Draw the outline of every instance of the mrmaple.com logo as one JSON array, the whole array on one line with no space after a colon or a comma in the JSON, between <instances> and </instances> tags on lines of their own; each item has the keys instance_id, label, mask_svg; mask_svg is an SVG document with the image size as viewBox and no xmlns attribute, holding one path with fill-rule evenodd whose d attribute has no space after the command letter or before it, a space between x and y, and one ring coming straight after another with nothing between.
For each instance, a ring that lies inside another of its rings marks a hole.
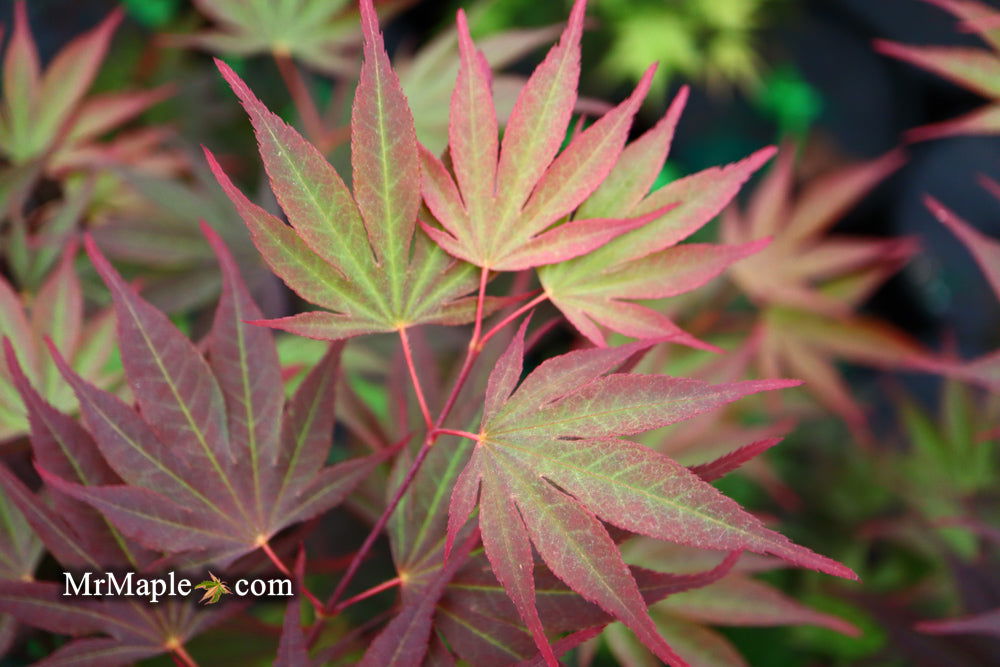
<instances>
[{"instance_id":1,"label":"mrmaple.com logo","mask_svg":"<svg viewBox=\"0 0 1000 667\"><path fill-rule=\"evenodd\" d=\"M218 602L223 596L234 594L239 597L289 597L293 595L292 581L286 578L264 579L240 579L231 587L209 571L209 579L196 583L171 571L160 577L142 577L133 572L118 574L111 572L83 572L76 574L64 571L65 586L63 596L76 597L118 597L143 598L153 605L164 598L190 596L194 590L204 590L200 602L211 604Z\"/></svg>"}]
</instances>

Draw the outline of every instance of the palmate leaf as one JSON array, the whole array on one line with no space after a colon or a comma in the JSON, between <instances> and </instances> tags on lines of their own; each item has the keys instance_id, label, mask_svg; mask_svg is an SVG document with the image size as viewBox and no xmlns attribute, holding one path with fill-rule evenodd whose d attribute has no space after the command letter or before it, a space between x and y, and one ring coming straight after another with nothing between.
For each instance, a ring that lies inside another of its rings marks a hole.
<instances>
[{"instance_id":1,"label":"palmate leaf","mask_svg":"<svg viewBox=\"0 0 1000 667\"><path fill-rule=\"evenodd\" d=\"M971 113L948 121L924 126L909 131L908 136L917 141L955 135L984 134L1000 134L1000 29L1000 11L975 0L925 0L961 19L965 28L978 33L991 49L963 47L910 46L884 40L877 40L874 47L881 53L907 62L940 75L967 89L991 99L992 103Z\"/></svg>"},{"instance_id":2,"label":"palmate leaf","mask_svg":"<svg viewBox=\"0 0 1000 667\"><path fill-rule=\"evenodd\" d=\"M103 135L140 114L166 96L168 89L107 94L85 97L105 56L113 34L122 17L121 9L114 11L95 28L64 46L43 71L27 19L27 10L25 0L19 0L15 5L14 31L6 51L3 66L3 99L0 103L4 111L0 120L0 149L11 162L19 165L41 157L53 168L65 167L71 153L84 151Z\"/></svg>"},{"instance_id":3,"label":"palmate leaf","mask_svg":"<svg viewBox=\"0 0 1000 667\"><path fill-rule=\"evenodd\" d=\"M237 611L239 604L222 613L199 611L185 600L164 600L153 606L134 600L85 600L64 598L65 583L22 580L0 582L0 610L14 615L24 623L52 632L76 637L98 634L106 636L73 640L47 658L44 664L114 666L174 650L227 614ZM47 490L48 501L28 490L21 481L5 468L0 468L0 487L51 553L66 571L145 571L160 556L124 536L94 508L50 486ZM7 342L5 353L29 412L32 432L32 448L37 464L68 480L81 484L113 484L122 481L105 461L96 443L78 421L63 414L44 401L17 364L12 346Z\"/></svg>"},{"instance_id":4,"label":"palmate leaf","mask_svg":"<svg viewBox=\"0 0 1000 667\"><path fill-rule=\"evenodd\" d=\"M874 187L902 164L902 156L897 151L870 162L844 167L822 176L796 193L793 150L786 150L759 186L744 212L730 208L723 220L723 238L730 243L743 243L769 236L774 239L768 247L734 267L732 278L762 309L756 355L761 374L768 376L787 373L806 380L806 386L823 404L847 421L860 437L865 437L866 417L834 366L835 359L882 367L929 369L929 353L905 333L880 321L856 313L857 306L912 257L917 247L912 239L880 239L828 235L829 229Z\"/></svg>"},{"instance_id":5,"label":"palmate leaf","mask_svg":"<svg viewBox=\"0 0 1000 667\"><path fill-rule=\"evenodd\" d=\"M209 572L211 578L201 582L194 587L196 589L204 589L205 593L199 602L205 604L213 604L218 603L222 596L232 594L231 590L226 583L222 581L213 573Z\"/></svg>"},{"instance_id":6,"label":"palmate leaf","mask_svg":"<svg viewBox=\"0 0 1000 667\"><path fill-rule=\"evenodd\" d=\"M402 591L403 607L425 604L429 595L438 602L433 614L433 627L457 656L471 664L507 664L518 661L528 664L542 664L533 638L501 584L497 580L481 548L474 551L469 562L457 572L440 594L430 588L441 571L441 541L438 537L445 521L441 488L449 488L472 449L470 442L447 443L432 453L409 501L406 516L398 519L390 535L399 572L404 581ZM698 550L637 537L624 543L630 554L635 555L635 547L652 546L655 553L639 562L669 571L665 574L640 567L630 568L646 604L718 581L734 567L745 574L782 565L780 560L745 553L737 563L737 552L723 558L719 552ZM553 639L553 652L557 655L585 640L613 620L611 616L572 591L536 558L534 564L535 599L539 615L547 634ZM741 659L735 649L712 631L676 616L670 624L662 613L653 618L673 649L689 663L698 666L698 656L707 643L723 647L728 656L736 656L729 664L739 664ZM840 620L811 611L769 589L765 598L777 603L768 615L773 623L813 622L842 629L846 627ZM641 656L649 655L618 624L606 627L605 636L613 648L624 643ZM415 645L407 655L416 663ZM393 635L388 628L382 634L390 642ZM430 653L423 665L435 664ZM648 664L660 664L654 658ZM573 632L559 639L561 633Z\"/></svg>"},{"instance_id":7,"label":"palmate leaf","mask_svg":"<svg viewBox=\"0 0 1000 667\"><path fill-rule=\"evenodd\" d=\"M102 388L111 388L117 383L118 377L104 368L113 348L113 313L105 311L85 320L81 285L73 264L76 253L76 244L70 244L64 250L56 268L42 284L28 307L10 285L0 276L0 338L9 339L13 354L46 401L67 412L77 411L77 402L71 390L61 381L56 366L49 355L44 353L44 340L46 336L82 377ZM5 358L0 355L0 443L26 434L28 429L28 413L14 384L14 370Z\"/></svg>"},{"instance_id":8,"label":"palmate leaf","mask_svg":"<svg viewBox=\"0 0 1000 667\"><path fill-rule=\"evenodd\" d=\"M443 561L450 491L472 453L473 441L446 436L432 450L416 478L412 488L390 522L389 538L401 583L401 620L386 627L371 645L365 659L380 665L441 664L435 660L451 658L449 650L438 644L430 637L442 636L450 650L471 664L505 664L538 656L538 646L492 571L481 546L473 549L467 562L462 554L451 553L446 572ZM573 592L534 558L536 602L545 630L553 641L554 654L571 648L578 636L558 637L562 633L581 629L596 630L612 620L609 615ZM639 569L632 570L647 604L671 593L707 583L724 575L730 564L721 569L710 563L699 573L678 576ZM388 492L392 492L411 462L403 455L397 465L395 479ZM469 524L459 540L464 546L473 528Z\"/></svg>"},{"instance_id":9,"label":"palmate leaf","mask_svg":"<svg viewBox=\"0 0 1000 667\"><path fill-rule=\"evenodd\" d=\"M175 650L194 636L239 610L240 605L231 605L219 611L198 609L185 600L166 599L153 606L134 599L66 599L64 582L0 580L0 611L14 615L23 623L60 635L76 637L38 664L53 667L59 665L106 667L133 664L139 660ZM0 486L21 511L44 545L67 571L102 571L122 563L130 563L130 569L142 571L155 555L119 534L115 540L106 530L95 530L95 526L103 525L99 514L84 504L71 502L51 507L30 491L6 468L0 466ZM81 458L78 462L83 476L101 474L93 463ZM85 449L86 442L74 441L78 449ZM104 559L110 552L115 552L109 561Z\"/></svg>"},{"instance_id":10,"label":"palmate leaf","mask_svg":"<svg viewBox=\"0 0 1000 667\"><path fill-rule=\"evenodd\" d=\"M668 336L697 347L707 347L683 332L667 316L633 301L675 296L705 284L735 262L762 249L768 241L759 239L750 243L727 246L704 244L677 245L716 216L737 193L744 182L773 154L773 149L763 149L740 163L708 169L649 192L665 161L688 92L684 88L656 126L626 147L603 182L582 205L576 215L587 218L628 218L650 216L649 223L626 233L582 257L539 268L539 277L548 298L584 336L596 345L606 344L603 328L637 338Z\"/></svg>"},{"instance_id":11,"label":"palmate leaf","mask_svg":"<svg viewBox=\"0 0 1000 667\"><path fill-rule=\"evenodd\" d=\"M424 198L444 230L425 223L424 230L451 255L486 269L510 271L563 261L589 252L618 235L653 219L653 213L630 220L578 219L548 229L571 214L601 183L622 151L633 118L650 86L653 68L643 78L633 95L571 141L568 147L557 156L571 120L580 70L580 45L586 1L577 0L560 41L531 76L518 97L500 144L489 66L484 55L473 45L464 13L458 12L460 66L451 104L449 123L449 152L455 176L427 148L421 152L424 168Z\"/></svg>"},{"instance_id":12,"label":"palmate leaf","mask_svg":"<svg viewBox=\"0 0 1000 667\"><path fill-rule=\"evenodd\" d=\"M415 228L420 204L420 168L412 116L386 53L370 0L361 3L364 61L352 116L353 195L327 160L296 132L265 108L232 70L219 61L218 66L251 117L274 194L291 223L291 228L247 200L226 176L210 153L208 158L214 172L251 231L252 238L271 269L305 299L335 312L316 311L259 323L313 338L340 339L366 333L395 331L421 323L460 324L474 319L476 298L462 298L476 288L477 281L473 267L453 260Z\"/></svg>"},{"instance_id":13,"label":"palmate leaf","mask_svg":"<svg viewBox=\"0 0 1000 667\"><path fill-rule=\"evenodd\" d=\"M739 287L760 304L778 304L825 314L841 315L850 311L850 304L824 293L820 288L831 280L885 266L898 268L898 263L912 255L917 249L911 239L883 239L828 235L830 228L871 190L903 164L903 155L894 152L873 161L847 166L828 173L802 188L800 192L795 191L795 149L788 145L756 190L744 213L730 207L724 219L723 236L729 242L743 243L772 236L773 242L765 249L733 268L732 274Z\"/></svg>"},{"instance_id":14,"label":"palmate leaf","mask_svg":"<svg viewBox=\"0 0 1000 667\"><path fill-rule=\"evenodd\" d=\"M175 37L176 42L225 55L246 56L267 53L290 55L315 69L328 74L354 75L356 71L355 50L359 43L356 29L358 13L351 0L285 0L281 2L234 0L193 0L199 11L215 23L214 27L195 34ZM397 0L380 3L388 12L404 3Z\"/></svg>"},{"instance_id":15,"label":"palmate leaf","mask_svg":"<svg viewBox=\"0 0 1000 667\"><path fill-rule=\"evenodd\" d=\"M125 535L152 550L225 564L264 545L278 530L323 512L343 499L378 464L379 457L358 458L325 469L333 422L332 400L340 348L335 346L313 370L286 407L279 366L271 333L246 323L260 316L229 253L208 226L203 229L217 254L224 275L224 289L206 348L209 360L159 312L131 291L89 238L88 254L111 290L118 320L118 334L125 370L140 413L82 380L52 348L57 364L79 399L87 430L110 467L125 484L80 483L42 465L38 468L46 483L65 494L93 505Z\"/></svg>"},{"instance_id":16,"label":"palmate leaf","mask_svg":"<svg viewBox=\"0 0 1000 667\"><path fill-rule=\"evenodd\" d=\"M650 343L575 352L548 360L521 382L524 325L491 374L475 450L456 483L450 501L448 536L450 545L476 507L486 556L545 656L553 661L536 608L531 572L522 565L531 561L532 545L552 572L578 593L630 627L658 656L669 662L675 657L650 620L635 582L600 519L627 531L709 549L742 550L777 555L792 563L851 578L855 576L849 569L814 553L765 528L762 523L670 458L619 437L658 428L711 410L748 394L791 386L798 383L778 380L715 385L665 376L605 374Z\"/></svg>"}]
</instances>

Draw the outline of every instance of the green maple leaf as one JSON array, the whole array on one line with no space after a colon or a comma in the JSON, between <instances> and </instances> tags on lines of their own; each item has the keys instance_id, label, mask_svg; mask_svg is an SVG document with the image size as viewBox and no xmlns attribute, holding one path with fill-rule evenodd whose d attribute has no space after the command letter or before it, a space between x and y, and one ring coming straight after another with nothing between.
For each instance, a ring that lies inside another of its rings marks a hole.
<instances>
[{"instance_id":1,"label":"green maple leaf","mask_svg":"<svg viewBox=\"0 0 1000 667\"><path fill-rule=\"evenodd\" d=\"M218 602L224 594L231 594L232 592L225 582L223 582L216 576L213 573L209 572L211 579L203 581L196 585L194 589L203 589L206 591L200 601L206 604L214 604Z\"/></svg>"}]
</instances>

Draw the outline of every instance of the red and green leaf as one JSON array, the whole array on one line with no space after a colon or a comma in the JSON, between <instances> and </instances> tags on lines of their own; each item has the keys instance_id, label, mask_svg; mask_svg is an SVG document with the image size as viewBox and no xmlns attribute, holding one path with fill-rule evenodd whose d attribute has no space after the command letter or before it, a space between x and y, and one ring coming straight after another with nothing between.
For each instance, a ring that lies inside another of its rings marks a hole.
<instances>
[{"instance_id":1,"label":"red and green leaf","mask_svg":"<svg viewBox=\"0 0 1000 667\"><path fill-rule=\"evenodd\" d=\"M420 168L412 117L395 73L391 70L370 0L361 3L365 58L352 116L353 194L320 152L263 105L229 67L219 61L218 66L251 118L273 190L291 224L291 228L248 200L227 177L209 152L208 160L219 181L248 226L255 244L272 270L304 298L333 312L315 311L259 323L313 338L336 340L366 333L393 331L424 323L460 324L474 319L475 298L465 298L478 284L471 266L455 262L415 228L420 201Z\"/></svg>"},{"instance_id":2,"label":"red and green leaf","mask_svg":"<svg viewBox=\"0 0 1000 667\"><path fill-rule=\"evenodd\" d=\"M580 65L580 45L586 1L577 0L561 39L527 81L516 101L501 142L498 141L498 120L492 92L491 71L484 55L473 45L464 12L458 12L460 66L451 104L449 123L449 152L453 173L429 150L422 150L425 201L442 228L424 224L426 232L453 256L489 270L513 271L560 262L589 252L625 232L650 222L660 210L630 219L582 218L566 220L607 176L623 149L633 118L648 91L653 73L652 67L630 97L578 135L559 153L576 102Z\"/></svg>"},{"instance_id":3,"label":"red and green leaf","mask_svg":"<svg viewBox=\"0 0 1000 667\"><path fill-rule=\"evenodd\" d=\"M640 227L626 232L579 258L539 268L539 276L548 298L584 336L597 345L605 345L605 329L636 338L669 337L686 344L706 348L712 347L683 332L674 322L658 311L634 301L667 298L693 290L719 275L730 265L761 250L768 242L763 240L727 246L700 244L677 245L716 216L737 193L744 182L773 154L773 149L764 149L743 161L723 168L713 168L676 181L649 193L668 153L677 122L686 98L686 90L682 90L661 121L644 135L626 147L603 182L581 205L579 215L605 218L645 220Z\"/></svg>"},{"instance_id":4,"label":"red and green leaf","mask_svg":"<svg viewBox=\"0 0 1000 667\"><path fill-rule=\"evenodd\" d=\"M197 9L213 22L214 26L191 35L176 35L173 40L179 43L230 56L249 56L262 53L291 56L320 71L333 75L355 74L353 52L359 44L356 29L358 13L349 0L289 0L278 3L244 2L240 0L194 0ZM382 2L391 8L392 2Z\"/></svg>"},{"instance_id":5,"label":"red and green leaf","mask_svg":"<svg viewBox=\"0 0 1000 667\"><path fill-rule=\"evenodd\" d=\"M19 0L15 5L14 31L5 54L3 66L3 113L0 119L0 149L14 164L23 164L41 158L48 162L51 168L68 160L70 153L87 150L99 136L121 125L164 98L167 89L85 98L107 53L113 35L124 14L121 10L112 11L98 26L75 39L59 50L43 71L28 22L26 2Z\"/></svg>"},{"instance_id":6,"label":"red and green leaf","mask_svg":"<svg viewBox=\"0 0 1000 667\"><path fill-rule=\"evenodd\" d=\"M224 290L206 348L208 359L161 314L132 291L89 239L88 252L112 292L118 320L118 334L125 370L140 412L84 381L69 368L53 345L52 352L62 373L77 395L88 431L62 426L73 447L85 449L91 437L118 479L83 479L80 475L66 476L66 466L39 465L43 479L58 492L88 503L100 511L123 535L153 550L169 554L196 553L201 560L227 563L258 548L284 527L319 514L342 500L378 463L378 457L351 460L329 468L323 468L330 445L333 393L339 348L334 348L304 383L285 411L277 354L269 331L245 323L260 316L229 253L207 225L204 229L222 265ZM24 393L38 405L26 387Z\"/></svg>"},{"instance_id":7,"label":"red and green leaf","mask_svg":"<svg viewBox=\"0 0 1000 667\"><path fill-rule=\"evenodd\" d=\"M29 378L45 401L66 412L76 412L77 402L71 390L62 382L58 371L50 356L43 353L45 338L51 342L79 373L95 384L106 388L116 385L117 377L106 372L104 366L111 353L113 334L110 327L110 312L103 312L85 322L80 281L73 265L76 254L76 244L68 244L56 268L27 305L8 282L0 278L0 338L8 339L11 350L10 356L0 357L0 442L25 434L28 429L28 412L15 385L15 376L19 371ZM20 363L20 371L14 370L11 359Z\"/></svg>"},{"instance_id":8,"label":"red and green leaf","mask_svg":"<svg viewBox=\"0 0 1000 667\"><path fill-rule=\"evenodd\" d=\"M992 50L966 47L911 46L884 40L876 40L875 47L879 52L932 72L976 93L991 98L992 104L958 118L913 129L907 135L916 141L956 135L1000 133L1000 32L996 27L1000 22L1000 11L981 3L968 0L926 0L962 20L964 26L979 34L990 46Z\"/></svg>"},{"instance_id":9,"label":"red and green leaf","mask_svg":"<svg viewBox=\"0 0 1000 667\"><path fill-rule=\"evenodd\" d=\"M514 382L520 374L524 327L495 367L487 392L487 405L500 406L484 414L473 454L452 491L449 521L449 545L477 505L487 558L543 652L531 574L516 557L531 542L551 571L574 590L629 626L662 659L670 661L675 656L654 629L635 582L600 519L627 531L708 549L741 550L777 555L795 564L853 578L854 574L845 567L794 544L770 530L702 480L667 457L619 437L659 428L714 409L748 394L791 386L795 382L767 381L715 385L672 377L617 374L604 375L649 343L570 353L543 363L514 390Z\"/></svg>"},{"instance_id":10,"label":"red and green leaf","mask_svg":"<svg viewBox=\"0 0 1000 667\"><path fill-rule=\"evenodd\" d=\"M763 180L743 213L731 208L724 219L723 234L728 242L743 243L765 236L773 237L771 244L733 269L734 282L762 308L760 337L756 340L756 354L762 375L789 374L802 378L820 402L847 421L860 437L866 437L866 417L834 365L836 360L892 368L931 369L930 353L907 334L873 318L856 314L855 310L869 294L903 266L918 248L911 239L880 239L828 235L830 228L874 187L902 165L903 158L897 151L875 160L834 170L796 191L794 153L790 146Z\"/></svg>"}]
</instances>

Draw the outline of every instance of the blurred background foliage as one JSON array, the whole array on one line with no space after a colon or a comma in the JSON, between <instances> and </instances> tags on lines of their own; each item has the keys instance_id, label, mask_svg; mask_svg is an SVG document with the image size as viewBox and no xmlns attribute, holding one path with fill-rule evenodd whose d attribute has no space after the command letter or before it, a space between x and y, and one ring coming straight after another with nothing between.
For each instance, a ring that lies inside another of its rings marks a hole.
<instances>
[{"instance_id":1,"label":"blurred background foliage","mask_svg":"<svg viewBox=\"0 0 1000 667\"><path fill-rule=\"evenodd\" d=\"M718 631L753 665L995 665L1000 640L963 635L931 636L914 630L917 620L981 612L1000 607L995 531L1000 483L995 440L981 437L1000 422L996 395L921 374L888 374L862 363L835 362L875 436L864 445L846 425L801 395L782 413L802 418L802 425L766 456L767 466L719 481L726 494L778 521L789 536L857 569L866 586L851 586L803 571L766 571L759 578L815 609L845 618L863 631L853 638L822 628L722 628ZM197 145L209 142L265 207L272 207L246 121L209 60L213 54L234 65L263 100L326 149L335 164L348 161L343 129L349 110L359 37L348 2L302 3L332 10L311 14L312 23L275 25L273 40L250 45L235 32L220 38L209 0L30 0L28 14L43 64L73 37L93 27L120 3L127 14L88 94L171 88L135 118L97 138L104 144L131 131L156 127L157 137L137 153L111 152L96 166L23 175L14 159L3 167L4 197L29 177L35 186L26 200L28 230L86 226L151 297L191 331L203 331L219 285L213 261L196 228L200 216L223 233L271 316L295 309L294 299L262 268L240 222L204 171ZM584 43L581 115L594 116L605 101L619 101L651 61L661 62L653 90L633 132L635 136L654 124L683 83L693 89L659 185L707 166L737 160L763 144L783 144L797 155L796 189L838 169L882 156L900 145L907 129L948 119L979 107L980 98L938 77L874 52L876 37L912 44L967 45L977 41L934 5L909 0L592 0ZM978 174L1000 177L1000 138L956 137L906 145L906 163L875 185L830 226L830 233L878 238L914 237L922 249L857 307L860 314L886 322L919 343L939 349L947 337L961 358L975 357L1000 347L1000 306L962 245L922 207L923 193L936 195L991 238L1000 237L997 201L975 183ZM456 8L464 6L496 69L498 91L514 91L556 33L549 28L565 19L570 2L562 0L413 0L382 3L389 45L416 113L421 139L440 150L445 140L440 110L448 103L455 64L450 29ZM677 306L683 322L722 319L720 341L754 306L738 293L711 293ZM347 360L358 402L385 416L388 399L377 378L378 343ZM6 222L2 270L20 292L30 294L43 283L44 270L20 272L14 253L16 223ZM288 339L281 342L283 360L293 370L311 363L323 350ZM47 640L33 637L2 664L23 664L52 650ZM85 262L77 263L95 314L104 298ZM593 665L613 665L620 657L606 642L592 645ZM767 421L765 405L732 418L746 430ZM693 352L663 361L666 368L697 369L701 363ZM0 13L9 35L14 3L3 0ZM305 87L316 108L296 104L295 87ZM718 223L707 226L698 239L715 239ZM729 304L727 315L712 316L717 303ZM101 372L116 376L114 355ZM567 331L552 347L568 345Z\"/></svg>"}]
</instances>

